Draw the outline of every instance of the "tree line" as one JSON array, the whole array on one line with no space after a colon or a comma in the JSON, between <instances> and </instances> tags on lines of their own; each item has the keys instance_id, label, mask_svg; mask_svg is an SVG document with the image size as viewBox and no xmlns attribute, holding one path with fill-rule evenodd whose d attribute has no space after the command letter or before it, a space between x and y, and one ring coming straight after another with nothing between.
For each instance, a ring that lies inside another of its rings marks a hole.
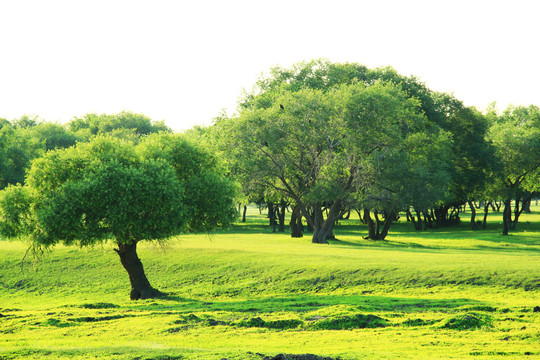
<instances>
[{"instance_id":1,"label":"tree line","mask_svg":"<svg viewBox=\"0 0 540 360\"><path fill-rule=\"evenodd\" d=\"M460 209L466 205L472 207L471 228L483 227L476 219L475 202L485 206L483 225L492 205L503 204L503 235L516 227L521 213L538 193L540 184L540 109L536 106L511 106L499 113L493 104L483 113L448 94L433 91L415 77L401 75L390 67L373 69L357 64L316 60L296 64L290 68L275 67L258 80L252 90L243 94L235 114L218 116L210 126L194 128L181 134L141 114L126 112L115 114L87 114L63 124L47 122L27 116L12 120L0 119L0 234L6 237L27 236L31 241L30 251L37 253L58 243L88 246L100 241L112 241L130 280L132 299L155 297L161 293L150 285L136 251L139 241L162 241L178 233L204 231L231 224L237 217L236 206L256 203L268 209L271 223L284 232L286 209L292 209L289 225L291 236L300 237L307 231L312 232L312 243L326 243L336 236L334 227L337 221L356 211L367 228L367 239L384 240L398 217L404 214L417 230L455 225L460 222Z\"/></svg>"},{"instance_id":2,"label":"tree line","mask_svg":"<svg viewBox=\"0 0 540 360\"><path fill-rule=\"evenodd\" d=\"M260 201L267 202L271 211L289 203L293 211L290 226L292 236L302 236L299 219L303 218L313 231L313 243L327 243L334 235L334 223L352 210L356 210L368 228L368 239L383 240L399 213L404 212L417 229L452 226L460 221L459 208L469 204L473 212L471 228L478 229L473 203L477 201L484 203L487 216L491 201L500 200L504 203L502 233L506 235L516 227L520 214L539 190L540 146L540 109L536 106L510 106L500 114L493 103L483 114L449 94L433 91L415 77L401 75L391 68L369 69L363 65L316 60L297 64L290 68L276 67L258 80L251 92L247 92L239 103L237 115L218 117L213 125L206 130L207 137L228 161L232 174L241 183L246 202Z\"/></svg>"}]
</instances>

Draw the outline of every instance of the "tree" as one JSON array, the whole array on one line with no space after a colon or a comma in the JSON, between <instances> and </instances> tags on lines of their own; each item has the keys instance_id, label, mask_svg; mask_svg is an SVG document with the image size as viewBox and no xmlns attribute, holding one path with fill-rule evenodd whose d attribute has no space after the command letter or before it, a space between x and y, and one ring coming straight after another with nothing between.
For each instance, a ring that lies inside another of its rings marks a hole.
<instances>
[{"instance_id":1,"label":"tree","mask_svg":"<svg viewBox=\"0 0 540 360\"><path fill-rule=\"evenodd\" d=\"M375 240L384 240L392 223L397 217L399 212L405 210L413 221L417 230L422 230L422 215L428 219L427 211L446 197L451 179L451 149L452 143L448 133L439 131L435 128L427 128L422 130L418 129L402 133L402 139L393 147L388 147L382 151L377 151L369 165L369 170L365 170L371 179L359 195L360 206L363 210L363 220L368 226L368 238ZM416 211L418 222L409 211L411 207ZM382 221L378 215L383 215ZM370 213L374 215L373 220Z\"/></svg>"},{"instance_id":2,"label":"tree","mask_svg":"<svg viewBox=\"0 0 540 360\"><path fill-rule=\"evenodd\" d=\"M16 126L4 119L0 124L0 190L11 184L24 184L26 171L30 164L31 160L43 154L44 150L41 140L31 134L30 130L25 127Z\"/></svg>"},{"instance_id":3,"label":"tree","mask_svg":"<svg viewBox=\"0 0 540 360\"><path fill-rule=\"evenodd\" d=\"M43 143L44 151L70 147L76 144L76 142L80 140L76 135L67 130L66 126L60 124L49 122L41 122L28 129L28 136L36 139Z\"/></svg>"},{"instance_id":4,"label":"tree","mask_svg":"<svg viewBox=\"0 0 540 360\"><path fill-rule=\"evenodd\" d=\"M125 111L115 114L100 114L90 113L83 116L73 118L68 124L69 131L84 139L90 139L92 135L107 134L122 138L136 138L153 133L172 131L165 125L163 121L153 121L148 117L143 114L137 114Z\"/></svg>"},{"instance_id":5,"label":"tree","mask_svg":"<svg viewBox=\"0 0 540 360\"><path fill-rule=\"evenodd\" d=\"M190 164L194 154L205 153L187 143L183 145L184 152L180 163L172 164L166 160L142 155L147 150L137 147L130 142L106 137L98 137L88 143L80 143L76 147L48 152L42 157L34 161L28 175L27 187L34 196L25 198L30 199L30 213L17 218L32 219L25 228L36 248L50 247L60 242L69 245L91 246L97 242L111 239L116 245L115 249L123 266L128 273L131 285L131 299L141 299L159 296L159 292L150 285L136 250L140 241L163 241L173 235L202 228L208 229L217 224L228 224L231 220L230 211L226 216L215 214L205 217L207 209L190 200L191 194L186 192L193 174L188 171L197 163ZM211 179L218 179L220 175L200 164L198 173ZM10 224L11 220L5 217L0 219L4 224L0 229L18 229ZM200 218L194 220L196 213L206 220L201 224ZM182 163L188 163L183 172L179 173ZM213 192L213 196L221 196L220 192Z\"/></svg>"},{"instance_id":6,"label":"tree","mask_svg":"<svg viewBox=\"0 0 540 360\"><path fill-rule=\"evenodd\" d=\"M521 213L520 203L523 193L538 190L540 180L540 108L532 105L527 107L523 106L510 106L500 115L493 112L489 115L492 121L492 125L489 131L488 138L494 146L500 167L496 169L498 176L496 190L503 199L504 206L503 215L503 235L508 235L510 229L514 229ZM511 202L513 198L515 200L514 215L514 220L512 220Z\"/></svg>"},{"instance_id":7,"label":"tree","mask_svg":"<svg viewBox=\"0 0 540 360\"><path fill-rule=\"evenodd\" d=\"M427 124L419 110L417 101L409 98L395 85L376 82L369 86L354 82L324 90L307 88L290 91L290 83L264 94L264 106L243 106L238 117L220 121L216 125L223 136L224 148L243 171L288 198L292 199L314 230L312 242L326 244L333 235L334 223L356 203L356 194L369 184L367 180L369 164L377 154L393 148L402 141L404 133L424 130ZM329 209L327 217L323 217L323 208Z\"/></svg>"}]
</instances>

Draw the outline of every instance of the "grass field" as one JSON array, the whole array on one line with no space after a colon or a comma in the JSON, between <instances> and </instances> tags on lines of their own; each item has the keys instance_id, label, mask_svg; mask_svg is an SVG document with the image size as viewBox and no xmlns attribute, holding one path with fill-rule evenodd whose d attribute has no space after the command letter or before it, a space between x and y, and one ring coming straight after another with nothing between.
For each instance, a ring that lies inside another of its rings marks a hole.
<instances>
[{"instance_id":1,"label":"grass field","mask_svg":"<svg viewBox=\"0 0 540 360\"><path fill-rule=\"evenodd\" d=\"M491 214L487 230L471 232L466 222L460 227L415 233L405 221L395 224L385 242L363 240L367 230L354 219L342 222L335 232L339 240L329 245L311 245L309 236L294 240L286 234L272 234L263 215L251 207L247 223L210 234L180 236L164 245L141 245L139 252L152 285L170 295L163 299L130 301L128 279L110 243L88 249L57 247L34 267L30 263L20 266L27 245L20 241L0 241L0 359L128 359L132 360L201 359L260 359L281 354L308 354L344 359L534 359L540 357L540 207L534 207L533 214L523 214L517 231L506 237L501 236L500 214Z\"/></svg>"}]
</instances>

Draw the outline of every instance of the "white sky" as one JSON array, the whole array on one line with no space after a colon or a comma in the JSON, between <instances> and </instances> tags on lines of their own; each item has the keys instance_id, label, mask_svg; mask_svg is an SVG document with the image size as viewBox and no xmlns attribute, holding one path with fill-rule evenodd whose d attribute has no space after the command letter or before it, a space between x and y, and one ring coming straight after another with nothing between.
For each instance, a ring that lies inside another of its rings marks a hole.
<instances>
[{"instance_id":1,"label":"white sky","mask_svg":"<svg viewBox=\"0 0 540 360\"><path fill-rule=\"evenodd\" d=\"M189 1L51 0L44 1L0 0L0 117L12 119L24 114L37 115L46 120L63 122L89 112L112 113L127 110L143 113L177 130L189 128L196 124L208 124L225 108L231 114L243 88L250 88L261 73L276 65L289 66L298 61L324 58L338 62L356 62L371 67L391 65L403 74L417 76L434 90L452 92L466 103L481 108L496 100L501 110L509 104L540 104L540 0L457 0L449 1L395 0L347 1L343 0L311 1L296 0L248 1L225 0L217 1L193 0Z\"/></svg>"}]
</instances>

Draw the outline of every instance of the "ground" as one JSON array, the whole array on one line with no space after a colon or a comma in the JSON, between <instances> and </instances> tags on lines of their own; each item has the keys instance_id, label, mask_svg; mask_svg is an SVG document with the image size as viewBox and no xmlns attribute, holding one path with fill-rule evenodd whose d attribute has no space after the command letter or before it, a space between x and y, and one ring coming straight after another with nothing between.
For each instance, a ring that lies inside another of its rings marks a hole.
<instances>
[{"instance_id":1,"label":"ground","mask_svg":"<svg viewBox=\"0 0 540 360\"><path fill-rule=\"evenodd\" d=\"M129 301L129 282L110 243L87 249L57 247L36 264L19 264L27 245L22 241L0 241L0 359L165 359L336 359L531 359L540 356L540 207L534 207L534 214L523 215L517 231L508 237L500 236L500 215L491 216L487 231L470 231L467 226L416 233L405 221L394 226L386 242L364 240L365 229L355 218L344 222L335 230L339 240L327 245L311 245L309 237L294 240L285 234L271 234L263 215L251 207L247 224L237 224L231 229L210 234L180 236L163 245L148 244L140 247L139 254L153 286L169 295L163 299Z\"/></svg>"}]
</instances>

